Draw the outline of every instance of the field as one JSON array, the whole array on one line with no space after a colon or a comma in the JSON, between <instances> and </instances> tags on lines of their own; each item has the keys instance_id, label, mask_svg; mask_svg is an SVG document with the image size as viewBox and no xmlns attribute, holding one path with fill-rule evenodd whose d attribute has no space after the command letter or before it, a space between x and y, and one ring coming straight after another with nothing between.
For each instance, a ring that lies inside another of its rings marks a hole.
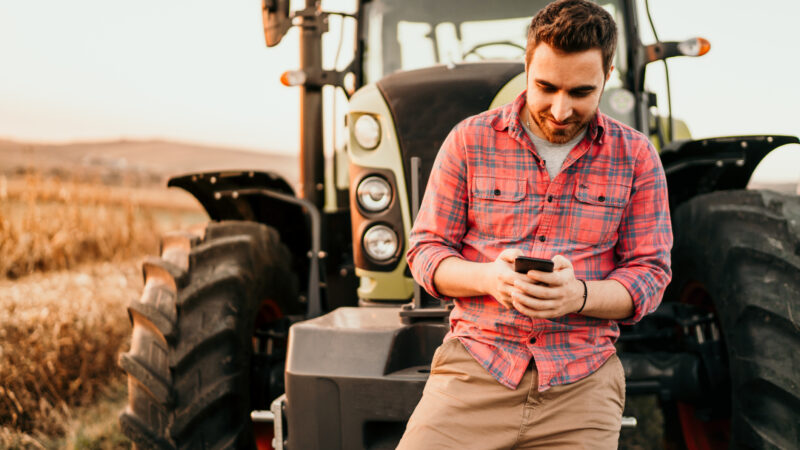
<instances>
[{"instance_id":1,"label":"field","mask_svg":"<svg viewBox=\"0 0 800 450\"><path fill-rule=\"evenodd\" d=\"M124 349L130 330L125 307L140 292L142 283L137 261L144 255L157 252L159 233L205 217L198 206L172 193L151 196L158 191L105 185L95 182L60 180L35 173L21 178L0 177L0 254L0 423L8 446L13 443L48 447L53 438L68 435L76 418L73 411L109 394L109 387L119 383L120 373L116 366L117 354Z\"/></svg>"},{"instance_id":2,"label":"field","mask_svg":"<svg viewBox=\"0 0 800 450\"><path fill-rule=\"evenodd\" d=\"M66 437L78 424L77 410L109 394L108 387L122 384L116 361L117 353L123 349L130 329L125 309L127 302L137 294L141 283L137 265L130 260L120 263L85 264L80 267L48 273L37 273L16 281L6 280L0 282L0 342L1 354L0 377L3 381L0 393L0 415L3 429L0 435L0 447L25 444L31 447L51 447L59 438Z\"/></svg>"},{"instance_id":3,"label":"field","mask_svg":"<svg viewBox=\"0 0 800 450\"><path fill-rule=\"evenodd\" d=\"M163 232L207 220L199 204L184 191L164 189L164 175L158 170L159 158L171 161L175 173L212 167L230 158L226 151L177 145L170 147L184 157L171 156L169 144L115 143L52 147L26 145L0 142L0 325L0 448L124 448L130 445L118 431L117 416L125 404L125 383L117 362L118 354L127 350L130 326L125 306L142 292L140 263L144 256L158 252L158 238ZM245 154L250 168L271 161L270 156ZM113 155L115 159L97 159L98 148L104 156Z\"/></svg>"}]
</instances>

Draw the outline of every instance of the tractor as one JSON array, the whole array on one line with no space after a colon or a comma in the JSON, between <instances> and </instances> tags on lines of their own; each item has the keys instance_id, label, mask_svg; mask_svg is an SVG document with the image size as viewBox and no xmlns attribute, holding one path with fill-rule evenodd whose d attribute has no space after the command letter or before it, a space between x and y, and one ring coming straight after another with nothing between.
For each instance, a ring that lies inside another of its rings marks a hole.
<instances>
[{"instance_id":1,"label":"tractor","mask_svg":"<svg viewBox=\"0 0 800 450\"><path fill-rule=\"evenodd\" d=\"M465 118L509 102L525 88L524 51L529 20L548 0L477 1L357 0L354 13L323 11L319 0L305 0L303 9L292 11L289 0L263 0L262 10L267 47L276 46L291 27L299 27L300 68L286 72L281 81L300 90L300 180L298 192L281 174L249 167L239 171L193 173L171 178L167 184L190 192L211 218L207 224L164 235L159 256L143 261L144 293L128 305L132 326L131 348L118 359L128 378L128 404L120 416L121 430L140 448L378 449L395 447L426 383L433 353L448 330L449 303L430 297L412 278L404 258L409 234L438 149L453 126ZM605 87L600 110L650 136L661 157L668 183L675 242L672 256L674 277L659 308L636 325L622 327L617 346L625 371L627 396L657 396L669 448L796 448L800 437L800 242L800 199L768 190L746 190L754 169L771 150L799 140L791 136L765 135L692 139L684 123L657 110L658 95L645 89L646 65L678 56L700 56L710 47L704 39L642 44L636 0L597 0L616 20L620 36L613 75ZM323 68L322 39L334 15L353 25L352 61L343 69ZM326 87L347 99L342 144L326 156L322 130L337 127L323 122Z\"/></svg>"}]
</instances>

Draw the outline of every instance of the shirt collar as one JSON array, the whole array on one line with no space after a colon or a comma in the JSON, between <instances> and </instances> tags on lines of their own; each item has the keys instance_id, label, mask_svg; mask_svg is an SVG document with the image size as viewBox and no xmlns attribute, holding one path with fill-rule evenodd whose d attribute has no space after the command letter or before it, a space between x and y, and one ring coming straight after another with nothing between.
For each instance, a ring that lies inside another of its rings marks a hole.
<instances>
[{"instance_id":1,"label":"shirt collar","mask_svg":"<svg viewBox=\"0 0 800 450\"><path fill-rule=\"evenodd\" d=\"M525 133L521 122L520 113L525 104L526 94L527 90L523 90L515 99L514 101L502 107L491 123L494 129L498 131L502 131L508 129L510 134L520 134ZM597 113L592 121L589 122L587 134L592 140L602 144L604 135L606 116L598 109Z\"/></svg>"}]
</instances>

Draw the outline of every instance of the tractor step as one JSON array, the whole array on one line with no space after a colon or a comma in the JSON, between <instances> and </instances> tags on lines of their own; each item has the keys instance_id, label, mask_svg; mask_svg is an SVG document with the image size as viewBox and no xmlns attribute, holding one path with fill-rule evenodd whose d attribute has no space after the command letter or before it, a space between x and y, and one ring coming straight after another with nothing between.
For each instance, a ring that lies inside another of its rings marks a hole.
<instances>
[{"instance_id":1,"label":"tractor step","mask_svg":"<svg viewBox=\"0 0 800 450\"><path fill-rule=\"evenodd\" d=\"M635 428L638 424L638 422L636 418L631 416L624 416L623 415L621 424L622 428Z\"/></svg>"},{"instance_id":2,"label":"tractor step","mask_svg":"<svg viewBox=\"0 0 800 450\"><path fill-rule=\"evenodd\" d=\"M273 423L275 417L272 411L266 410L252 410L250 415L252 422L265 423Z\"/></svg>"}]
</instances>

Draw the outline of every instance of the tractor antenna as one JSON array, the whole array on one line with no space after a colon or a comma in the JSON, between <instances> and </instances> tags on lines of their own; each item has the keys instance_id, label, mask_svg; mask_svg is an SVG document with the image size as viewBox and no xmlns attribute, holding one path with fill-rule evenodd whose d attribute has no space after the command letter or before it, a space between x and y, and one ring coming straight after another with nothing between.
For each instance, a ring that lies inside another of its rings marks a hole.
<instances>
[{"instance_id":1,"label":"tractor antenna","mask_svg":"<svg viewBox=\"0 0 800 450\"><path fill-rule=\"evenodd\" d=\"M336 53L335 54L333 64L333 70L338 70L338 63L343 44L344 37L345 21L346 17L354 18L356 16L342 13L339 14L335 13L331 13L341 16L340 25L340 30ZM333 126L331 132L333 157L336 158L337 138L336 127L337 107L337 96L338 92L335 88L332 97L332 106ZM346 90L344 88L346 94L347 96Z\"/></svg>"},{"instance_id":2,"label":"tractor antenna","mask_svg":"<svg viewBox=\"0 0 800 450\"><path fill-rule=\"evenodd\" d=\"M673 130L671 94L668 65L666 58L662 60L664 65L666 88L667 92L668 114L668 119L667 126L668 134L667 134L669 142L672 142L674 138ZM650 27L657 43L660 42L650 11L649 0L645 0L645 4L646 12ZM662 143L662 148L666 144Z\"/></svg>"}]
</instances>

